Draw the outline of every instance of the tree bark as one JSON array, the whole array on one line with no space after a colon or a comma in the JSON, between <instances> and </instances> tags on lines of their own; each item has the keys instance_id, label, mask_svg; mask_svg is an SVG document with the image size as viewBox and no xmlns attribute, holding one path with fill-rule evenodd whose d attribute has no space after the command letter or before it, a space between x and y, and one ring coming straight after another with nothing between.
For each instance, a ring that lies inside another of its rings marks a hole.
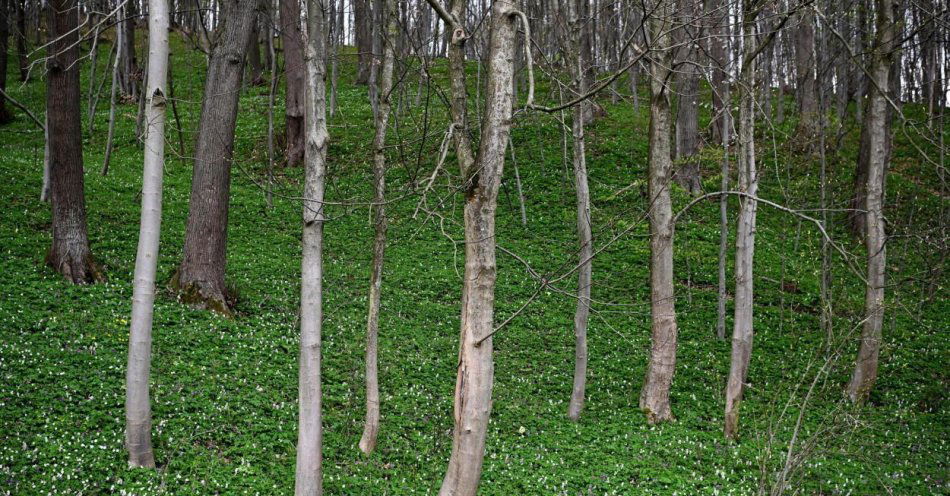
<instances>
[{"instance_id":1,"label":"tree bark","mask_svg":"<svg viewBox=\"0 0 950 496\"><path fill-rule=\"evenodd\" d=\"M578 271L577 304L574 319L575 351L575 363L573 385L568 411L569 419L578 421L584 405L588 356L587 335L592 277L592 238L590 196L587 177L585 135L583 110L585 106L582 102L573 107L572 126L573 148L573 165L575 178L579 266ZM582 45L580 32L584 25L578 15L577 0L567 0L568 14L571 32L570 55L571 72L577 94L582 95L587 93L587 83L584 64L585 58L581 54Z\"/></svg>"},{"instance_id":2,"label":"tree bark","mask_svg":"<svg viewBox=\"0 0 950 496\"><path fill-rule=\"evenodd\" d=\"M161 226L162 194L162 177L164 165L164 129L166 109L165 87L167 79L169 14L167 0L149 0L149 45L150 61L147 82L147 122L144 159L140 229L133 288L133 296L126 382L126 447L129 453L129 465L133 467L155 467L151 439L151 415L149 393L149 377L151 358L152 322Z\"/></svg>"},{"instance_id":3,"label":"tree bark","mask_svg":"<svg viewBox=\"0 0 950 496\"><path fill-rule=\"evenodd\" d=\"M733 125L728 120L728 115L723 108L727 102L725 98L728 75L727 70L729 63L729 56L727 51L728 39L730 35L730 17L729 10L730 0L710 0L709 5L713 6L711 14L708 18L711 24L710 33L710 49L712 69L712 94L713 112L711 125L712 131L712 140L721 142L724 128Z\"/></svg>"},{"instance_id":4,"label":"tree bark","mask_svg":"<svg viewBox=\"0 0 950 496\"><path fill-rule=\"evenodd\" d=\"M182 262L172 283L180 291L182 300L227 315L231 314L225 282L226 246L231 165L241 83L251 23L256 15L258 0L230 0L224 6L226 11L220 27L221 33L211 53L196 144L191 193Z\"/></svg>"},{"instance_id":5,"label":"tree bark","mask_svg":"<svg viewBox=\"0 0 950 496\"><path fill-rule=\"evenodd\" d=\"M751 357L753 334L753 265L757 202L751 197L740 197L736 241L735 268L735 297L734 324L729 378L727 382L724 433L727 438L734 439L738 436L738 414ZM745 61L737 83L739 94L739 127L738 188L752 197L757 196L758 180L755 158L754 133L755 99L754 79L756 67L755 59ZM739 55L744 58L756 44L755 19L748 11L743 11L742 29L745 42Z\"/></svg>"},{"instance_id":6,"label":"tree bark","mask_svg":"<svg viewBox=\"0 0 950 496\"><path fill-rule=\"evenodd\" d=\"M638 406L645 412L649 424L673 420L669 395L675 368L677 341L677 328L674 301L673 276L673 228L670 189L672 170L670 143L670 97L667 87L671 74L672 58L669 30L672 23L673 7L672 0L660 0L651 22L652 47L654 51L650 66L651 78L651 115L649 137L649 209L651 260L651 351L645 379Z\"/></svg>"},{"instance_id":7,"label":"tree bark","mask_svg":"<svg viewBox=\"0 0 950 496\"><path fill-rule=\"evenodd\" d=\"M814 16L811 9L805 7L798 15L799 24L795 34L795 59L797 75L796 87L799 115L799 120L796 135L800 149L814 149L814 142L817 136L817 114L815 42L815 35Z\"/></svg>"},{"instance_id":8,"label":"tree bark","mask_svg":"<svg viewBox=\"0 0 950 496\"><path fill-rule=\"evenodd\" d=\"M303 215L300 326L299 421L296 465L295 492L296 496L316 496L322 494L322 445L321 360L323 253L324 193L325 187L327 146L329 139L326 120L326 59L325 0L303 0L301 18L301 39L304 50L304 62L306 75L304 108L306 140L304 157L305 167Z\"/></svg>"},{"instance_id":9,"label":"tree bark","mask_svg":"<svg viewBox=\"0 0 950 496\"><path fill-rule=\"evenodd\" d=\"M679 0L679 18L683 26L676 31L679 43L678 58L684 62L677 77L678 101L675 131L677 168L674 177L677 183L693 195L699 195L702 190L699 161L695 157L699 148L698 114L699 86L698 48L697 44L700 37L698 26L698 6L696 0Z\"/></svg>"},{"instance_id":10,"label":"tree bark","mask_svg":"<svg viewBox=\"0 0 950 496\"><path fill-rule=\"evenodd\" d=\"M17 24L16 43L16 47L19 69L19 77L21 82L25 82L28 80L29 68L28 57L26 47L26 9L25 0L10 0L16 5L16 20Z\"/></svg>"},{"instance_id":11,"label":"tree bark","mask_svg":"<svg viewBox=\"0 0 950 496\"><path fill-rule=\"evenodd\" d=\"M375 233L369 295L369 305L367 323L366 365L366 416L363 433L358 447L366 454L372 453L376 445L380 419L380 407L378 373L378 336L380 305L387 225L385 206L385 177L386 165L385 146L387 129L390 111L390 96L393 86L394 50L393 44L398 36L397 23L398 17L397 0L385 0L386 9L383 13L386 29L385 44L377 94L379 99L375 118L376 130L374 141L374 185Z\"/></svg>"},{"instance_id":12,"label":"tree bark","mask_svg":"<svg viewBox=\"0 0 950 496\"><path fill-rule=\"evenodd\" d=\"M247 57L248 84L255 86L259 86L264 84L263 67L260 51L260 45L259 41L260 33L260 16L255 15L251 26L251 32L248 38Z\"/></svg>"},{"instance_id":13,"label":"tree bark","mask_svg":"<svg viewBox=\"0 0 950 496\"><path fill-rule=\"evenodd\" d=\"M492 339L495 282L496 278L495 235L495 213L510 129L513 103L512 89L514 48L517 22L514 3L507 0L496 0L491 7L491 23L485 108L478 155L475 162L464 162L472 154L459 154L462 176L466 178L464 215L466 260L462 291L459 358L454 403L454 421L452 453L440 491L441 496L468 496L476 494L481 475L491 402L493 374ZM464 123L464 108L457 110L456 105L465 103L464 72L464 34L458 20L464 18L464 0L454 0L451 9L456 24L451 51L452 65L453 117L457 125L460 111ZM463 127L456 129L456 136L465 136L468 130ZM458 148L467 138L455 140Z\"/></svg>"},{"instance_id":14,"label":"tree bark","mask_svg":"<svg viewBox=\"0 0 950 496\"><path fill-rule=\"evenodd\" d=\"M356 84L368 84L372 67L373 52L372 47L372 35L373 31L372 22L372 4L371 0L353 0L355 24L356 46L358 53L358 63Z\"/></svg>"},{"instance_id":15,"label":"tree bark","mask_svg":"<svg viewBox=\"0 0 950 496\"><path fill-rule=\"evenodd\" d=\"M8 56L9 22L9 9L8 4L19 0L0 0L0 91L6 92ZM6 108L6 99L0 96L0 124L4 124L12 120L13 116L11 112Z\"/></svg>"},{"instance_id":16,"label":"tree bark","mask_svg":"<svg viewBox=\"0 0 950 496\"><path fill-rule=\"evenodd\" d=\"M137 101L139 97L138 91L139 87L138 82L139 78L135 52L135 20L137 15L136 8L136 2L127 2L122 9L124 15L120 19L117 31L118 41L123 46L119 75L120 87L122 95L129 100Z\"/></svg>"},{"instance_id":17,"label":"tree bark","mask_svg":"<svg viewBox=\"0 0 950 496\"><path fill-rule=\"evenodd\" d=\"M52 207L52 246L46 258L47 263L73 283L82 284L103 280L103 274L93 259L88 240L84 191L80 114L79 53L76 0L52 0L47 6L49 36L52 40L47 61L47 104L51 203Z\"/></svg>"},{"instance_id":18,"label":"tree bark","mask_svg":"<svg viewBox=\"0 0 950 496\"><path fill-rule=\"evenodd\" d=\"M286 138L285 161L288 166L294 166L302 162L304 150L304 134L303 127L304 119L303 108L305 71L303 57L303 50L298 19L300 8L299 0L280 0L280 18L284 57L284 68L286 83L285 123L286 127Z\"/></svg>"},{"instance_id":19,"label":"tree bark","mask_svg":"<svg viewBox=\"0 0 950 496\"><path fill-rule=\"evenodd\" d=\"M897 5L894 0L876 0L877 20L876 38L872 50L871 80L868 86L868 99L864 127L867 131L869 152L866 187L866 227L865 242L868 260L865 305L865 319L855 368L847 388L848 397L852 402L860 403L866 400L877 379L878 359L882 335L885 271L885 228L883 214L885 172L887 167L889 142L886 93L890 86L891 69L896 41L896 29L895 12Z\"/></svg>"}]
</instances>

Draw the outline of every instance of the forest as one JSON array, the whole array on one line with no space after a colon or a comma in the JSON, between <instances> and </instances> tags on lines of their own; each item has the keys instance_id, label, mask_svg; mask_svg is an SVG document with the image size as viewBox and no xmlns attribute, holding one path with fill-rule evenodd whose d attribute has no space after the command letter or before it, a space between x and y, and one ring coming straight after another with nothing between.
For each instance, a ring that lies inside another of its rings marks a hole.
<instances>
[{"instance_id":1,"label":"forest","mask_svg":"<svg viewBox=\"0 0 950 496\"><path fill-rule=\"evenodd\" d=\"M950 494L950 326L946 109L950 92L950 4L937 0L0 0L0 312L0 495L476 495L710 494L809 495Z\"/></svg>"}]
</instances>

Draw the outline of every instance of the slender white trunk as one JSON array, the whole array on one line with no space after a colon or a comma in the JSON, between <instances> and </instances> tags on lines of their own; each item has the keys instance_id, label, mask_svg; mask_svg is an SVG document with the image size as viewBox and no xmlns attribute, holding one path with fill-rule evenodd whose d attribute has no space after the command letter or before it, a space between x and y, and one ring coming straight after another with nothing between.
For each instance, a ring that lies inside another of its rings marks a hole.
<instances>
[{"instance_id":1,"label":"slender white trunk","mask_svg":"<svg viewBox=\"0 0 950 496\"><path fill-rule=\"evenodd\" d=\"M738 434L738 413L751 356L753 335L753 266L757 203L753 198L739 197L739 208L735 260L735 303L730 372L727 384L724 435L733 440ZM740 108L738 139L739 143L738 172L738 189L754 198L757 194L758 179L756 169L754 139L755 91L754 87L755 61L751 60L742 67L737 85L739 90ZM743 58L747 50L756 43L754 19L744 19L742 28L745 42L740 53Z\"/></svg>"},{"instance_id":2,"label":"slender white trunk","mask_svg":"<svg viewBox=\"0 0 950 496\"><path fill-rule=\"evenodd\" d=\"M859 403L865 401L877 378L878 359L882 336L885 271L885 225L883 215L885 170L888 155L887 106L885 93L889 87L890 68L893 58L893 45L895 41L895 0L878 0L876 4L877 18L877 37L871 70L872 84L868 84L868 106L865 116L869 140L869 151L866 202L866 223L865 242L868 260L865 305L865 319L855 368L846 391L851 402Z\"/></svg>"},{"instance_id":3,"label":"slender white trunk","mask_svg":"<svg viewBox=\"0 0 950 496\"><path fill-rule=\"evenodd\" d=\"M149 394L149 379L151 356L152 326L156 273L161 225L162 187L164 160L167 67L169 48L168 34L169 14L167 0L149 0L149 46L150 58L146 108L148 125L146 129L140 230L134 277L132 311L126 383L126 447L129 453L129 464L133 467L151 467L155 465L151 439L151 416Z\"/></svg>"},{"instance_id":4,"label":"slender white trunk","mask_svg":"<svg viewBox=\"0 0 950 496\"><path fill-rule=\"evenodd\" d=\"M387 11L383 16L386 20L386 28L385 45L381 71L379 78L378 102L376 116L376 132L374 140L374 208L376 212L372 270L370 283L368 316L367 320L366 369L366 416L363 434L359 443L360 449L367 454L371 454L376 445L380 418L380 407L378 377L378 332L383 269L386 240L387 221L385 207L385 174L386 166L385 147L386 135L390 111L390 96L393 84L394 50L393 43L398 35L396 0L385 0Z\"/></svg>"},{"instance_id":5,"label":"slender white trunk","mask_svg":"<svg viewBox=\"0 0 950 496\"><path fill-rule=\"evenodd\" d=\"M587 331L590 308L590 298L592 278L592 240L590 210L590 197L587 177L584 120L584 108L590 103L583 101L574 106L572 115L573 163L576 190L577 232L579 247L578 253L581 264L578 269L577 305L574 318L575 352L575 361L573 385L568 411L568 417L576 422L579 418L584 405L588 359ZM582 95L587 92L587 87L583 64L585 58L581 54L582 47L580 30L584 28L577 14L576 0L567 0L568 14L571 25L571 36L570 59L572 78L578 94Z\"/></svg>"},{"instance_id":6,"label":"slender white trunk","mask_svg":"<svg viewBox=\"0 0 950 496\"><path fill-rule=\"evenodd\" d=\"M306 78L304 107L305 135L304 162L305 166L303 218L300 326L299 401L299 424L296 466L295 495L300 496L314 496L322 494L322 430L321 383L322 279L322 258L323 224L325 216L323 201L325 184L328 135L326 119L325 71L325 6L323 0L304 0L301 4L301 22Z\"/></svg>"}]
</instances>

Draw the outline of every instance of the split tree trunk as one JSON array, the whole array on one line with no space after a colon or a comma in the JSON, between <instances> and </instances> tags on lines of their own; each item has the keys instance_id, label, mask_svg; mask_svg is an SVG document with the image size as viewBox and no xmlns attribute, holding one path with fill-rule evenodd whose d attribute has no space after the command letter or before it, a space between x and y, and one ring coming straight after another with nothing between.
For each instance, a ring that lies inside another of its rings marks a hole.
<instances>
[{"instance_id":1,"label":"split tree trunk","mask_svg":"<svg viewBox=\"0 0 950 496\"><path fill-rule=\"evenodd\" d=\"M754 139L755 91L754 84L756 60L744 60L737 84L739 93L739 126L738 189L752 197L740 196L736 239L735 270L735 297L734 324L729 378L727 382L724 433L727 438L734 439L738 436L738 415L751 356L753 335L753 265L757 202L753 198L757 195L758 179L756 168ZM740 57L744 58L756 44L755 17L748 12L743 12L742 30L745 42L740 51Z\"/></svg>"},{"instance_id":2,"label":"split tree trunk","mask_svg":"<svg viewBox=\"0 0 950 496\"><path fill-rule=\"evenodd\" d=\"M496 278L495 235L495 213L510 129L513 103L513 63L517 20L515 6L511 1L501 0L492 3L485 107L478 155L474 162L465 162L472 153L459 154L462 176L466 179L464 215L466 258L462 292L458 371L454 401L454 421L452 452L440 492L441 496L470 496L476 494L481 475L491 403L493 374L492 339L495 282ZM464 53L464 31L459 20L465 17L464 0L453 0L450 17L444 21L453 24L454 32L450 58L453 96L453 117L457 126L465 120ZM467 136L467 129L461 125L456 131L456 136ZM467 138L456 140L457 148L467 144Z\"/></svg>"},{"instance_id":3,"label":"split tree trunk","mask_svg":"<svg viewBox=\"0 0 950 496\"><path fill-rule=\"evenodd\" d=\"M231 165L238 105L246 51L258 0L230 0L224 5L226 12L219 27L221 33L211 53L196 144L191 193L182 262L172 284L180 291L182 300L227 315L231 314L225 284L226 246Z\"/></svg>"},{"instance_id":4,"label":"split tree trunk","mask_svg":"<svg viewBox=\"0 0 950 496\"><path fill-rule=\"evenodd\" d=\"M299 421L296 466L295 495L300 496L316 496L322 494L322 437L321 380L322 287L323 267L322 245L325 214L323 202L325 186L327 145L329 140L326 120L325 69L326 41L324 0L303 0L301 17L301 35L306 73L304 109L306 140L304 157L305 167L303 217L300 328L299 407Z\"/></svg>"},{"instance_id":5,"label":"split tree trunk","mask_svg":"<svg viewBox=\"0 0 950 496\"><path fill-rule=\"evenodd\" d=\"M386 241L387 221L385 209L385 178L386 164L385 147L386 135L390 111L390 96L393 86L394 50L393 44L398 36L397 23L398 17L397 0L385 0L386 10L381 14L385 19L386 30L385 45L379 81L377 112L375 117L376 131L374 142L374 207L376 211L373 256L370 285L367 327L366 362L366 416L363 433L358 447L366 454L372 453L376 445L380 419L380 407L378 373L378 333L383 267Z\"/></svg>"},{"instance_id":6,"label":"split tree trunk","mask_svg":"<svg viewBox=\"0 0 950 496\"><path fill-rule=\"evenodd\" d=\"M51 0L47 6L49 36L53 40L47 62L47 123L49 154L50 189L52 208L52 246L46 258L47 263L69 280L78 284L97 282L103 279L103 274L93 259L88 240L85 207L80 116L79 53L76 0Z\"/></svg>"},{"instance_id":7,"label":"split tree trunk","mask_svg":"<svg viewBox=\"0 0 950 496\"><path fill-rule=\"evenodd\" d=\"M302 162L304 150L304 116L303 109L305 72L299 20L300 5L298 0L280 0L281 37L283 42L284 62L284 69L286 81L286 97L285 108L286 140L285 159L287 166L294 166Z\"/></svg>"},{"instance_id":8,"label":"split tree trunk","mask_svg":"<svg viewBox=\"0 0 950 496\"><path fill-rule=\"evenodd\" d=\"M649 135L649 208L651 260L651 351L645 379L638 406L645 412L649 424L673 420L669 397L676 362L677 332L673 283L673 218L670 191L672 168L670 144L670 108L668 87L672 59L669 30L672 23L673 7L672 0L661 0L650 22L654 50L650 65L651 79L651 115Z\"/></svg>"},{"instance_id":9,"label":"split tree trunk","mask_svg":"<svg viewBox=\"0 0 950 496\"><path fill-rule=\"evenodd\" d=\"M886 93L890 86L889 81L896 40L895 10L897 5L894 0L876 0L877 28L876 39L872 51L871 80L868 89L868 105L865 114L865 127L868 137L868 170L866 186L866 227L865 242L868 260L865 306L865 319L855 368L847 389L848 398L855 403L865 402L876 380L882 333L885 273L885 228L883 214L885 172L888 158L889 142Z\"/></svg>"},{"instance_id":10,"label":"split tree trunk","mask_svg":"<svg viewBox=\"0 0 950 496\"><path fill-rule=\"evenodd\" d=\"M590 309L590 299L592 279L592 238L590 196L587 177L586 159L584 109L587 104L584 100L573 107L572 126L573 148L573 163L576 192L578 251L580 263L578 270L577 305L574 316L575 362L573 385L568 411L569 419L578 421L585 402L586 376L588 360L587 331ZM567 0L571 35L569 63L577 94L582 95L587 93L587 86L584 63L585 58L581 54L582 45L580 31L584 27L578 15L577 0Z\"/></svg>"},{"instance_id":11,"label":"split tree trunk","mask_svg":"<svg viewBox=\"0 0 950 496\"><path fill-rule=\"evenodd\" d=\"M168 36L169 17L167 0L149 0L149 46L150 60L147 81L147 123L145 144L140 230L134 277L132 310L126 381L126 431L125 441L129 456L129 465L133 467L155 467L151 438L151 415L149 393L149 381L151 358L152 323L161 222L164 157L166 100L165 93L169 47Z\"/></svg>"}]
</instances>

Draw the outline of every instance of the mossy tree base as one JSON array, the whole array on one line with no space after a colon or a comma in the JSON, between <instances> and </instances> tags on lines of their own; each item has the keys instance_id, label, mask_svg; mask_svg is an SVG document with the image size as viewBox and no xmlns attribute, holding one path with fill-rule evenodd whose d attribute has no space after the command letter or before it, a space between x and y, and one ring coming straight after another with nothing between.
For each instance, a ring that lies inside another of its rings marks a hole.
<instances>
[{"instance_id":1,"label":"mossy tree base","mask_svg":"<svg viewBox=\"0 0 950 496\"><path fill-rule=\"evenodd\" d=\"M177 270L168 285L177 292L178 301L199 308L209 310L229 318L234 317L233 306L235 302L233 298L229 297L229 292L224 288L220 288L206 281L193 281L181 282L181 270Z\"/></svg>"}]
</instances>

